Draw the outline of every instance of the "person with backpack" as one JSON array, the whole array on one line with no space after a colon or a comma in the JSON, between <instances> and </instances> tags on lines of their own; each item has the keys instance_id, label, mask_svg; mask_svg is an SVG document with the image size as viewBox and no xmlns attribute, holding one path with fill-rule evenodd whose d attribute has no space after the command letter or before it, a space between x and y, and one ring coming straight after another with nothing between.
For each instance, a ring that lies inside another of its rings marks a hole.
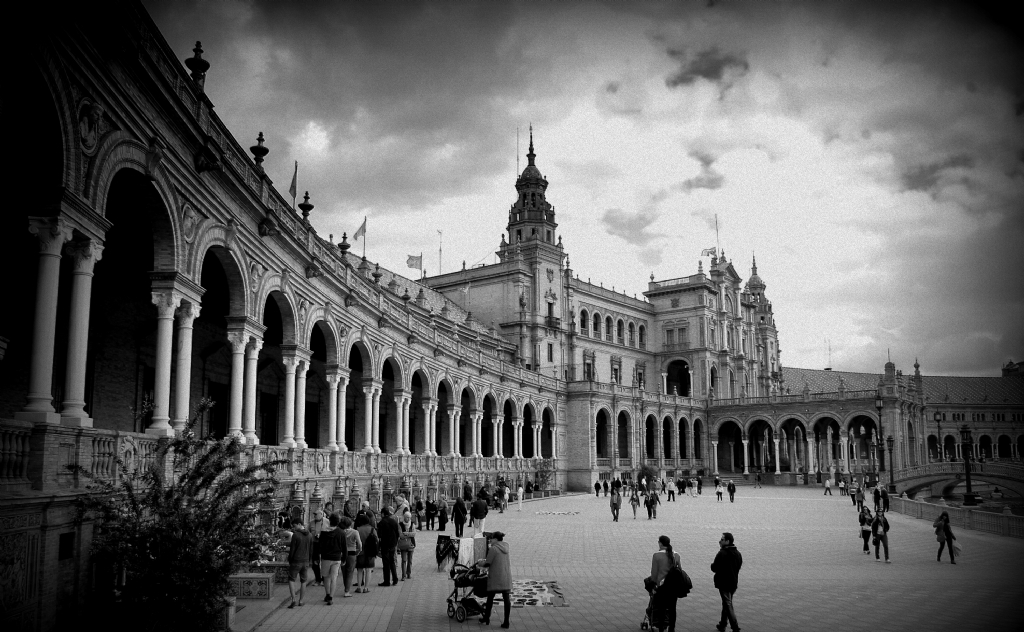
<instances>
[{"instance_id":1,"label":"person with backpack","mask_svg":"<svg viewBox=\"0 0 1024 632\"><path fill-rule=\"evenodd\" d=\"M415 496L415 508L416 514L417 530L423 530L422 527L426 517L425 506L423 502L419 496Z\"/></svg>"},{"instance_id":2,"label":"person with backpack","mask_svg":"<svg viewBox=\"0 0 1024 632\"><path fill-rule=\"evenodd\" d=\"M372 571L375 566L375 561L379 551L379 542L375 527L372 526L366 514L361 512L356 518L355 526L360 538L360 545L356 563L357 574L356 593L369 593L372 580Z\"/></svg>"},{"instance_id":3,"label":"person with backpack","mask_svg":"<svg viewBox=\"0 0 1024 632\"><path fill-rule=\"evenodd\" d=\"M452 510L452 519L454 526L456 538L462 538L467 518L467 509L466 504L462 497L457 497Z\"/></svg>"},{"instance_id":4,"label":"person with backpack","mask_svg":"<svg viewBox=\"0 0 1024 632\"><path fill-rule=\"evenodd\" d=\"M652 611L650 615L652 627L658 622L658 629L674 632L676 620L676 607L680 592L679 579L668 580L670 573L681 566L680 554L674 552L669 537L662 534L658 540L659 549L652 557L651 573L645 585L652 596Z\"/></svg>"},{"instance_id":5,"label":"person with backpack","mask_svg":"<svg viewBox=\"0 0 1024 632\"><path fill-rule=\"evenodd\" d=\"M432 500L427 500L426 505L426 514L427 530L433 530L436 526L436 519L438 511L437 504Z\"/></svg>"}]
</instances>

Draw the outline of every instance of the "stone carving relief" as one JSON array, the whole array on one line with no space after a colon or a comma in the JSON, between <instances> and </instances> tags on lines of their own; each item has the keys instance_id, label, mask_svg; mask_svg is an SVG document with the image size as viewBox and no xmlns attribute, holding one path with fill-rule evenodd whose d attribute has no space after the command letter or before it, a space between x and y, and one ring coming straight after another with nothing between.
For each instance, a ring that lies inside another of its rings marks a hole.
<instances>
[{"instance_id":1,"label":"stone carving relief","mask_svg":"<svg viewBox=\"0 0 1024 632\"><path fill-rule=\"evenodd\" d=\"M23 532L0 536L0 610L8 612L25 601L27 596L29 563L28 556L28 534Z\"/></svg>"},{"instance_id":2,"label":"stone carving relief","mask_svg":"<svg viewBox=\"0 0 1024 632\"><path fill-rule=\"evenodd\" d=\"M199 227L205 218L189 204L187 202L182 209L182 233L186 243L192 244L198 233Z\"/></svg>"},{"instance_id":3,"label":"stone carving relief","mask_svg":"<svg viewBox=\"0 0 1024 632\"><path fill-rule=\"evenodd\" d=\"M267 269L259 262L253 259L250 264L249 274L250 278L250 291L255 292L257 291L263 278L267 271Z\"/></svg>"},{"instance_id":4,"label":"stone carving relief","mask_svg":"<svg viewBox=\"0 0 1024 632\"><path fill-rule=\"evenodd\" d=\"M84 153L91 156L95 152L103 136L113 128L105 117L105 110L102 105L86 98L79 104L79 129L81 146Z\"/></svg>"}]
</instances>

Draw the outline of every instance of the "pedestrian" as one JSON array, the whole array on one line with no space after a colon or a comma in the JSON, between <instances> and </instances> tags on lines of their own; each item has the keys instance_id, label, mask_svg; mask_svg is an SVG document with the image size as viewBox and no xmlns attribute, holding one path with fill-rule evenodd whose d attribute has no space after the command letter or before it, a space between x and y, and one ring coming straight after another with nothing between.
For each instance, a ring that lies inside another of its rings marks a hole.
<instances>
[{"instance_id":1,"label":"pedestrian","mask_svg":"<svg viewBox=\"0 0 1024 632\"><path fill-rule=\"evenodd\" d=\"M412 521L411 512L407 511L403 514L402 519L399 523L400 533L397 548L401 557L401 577L402 581L411 580L411 571L413 559L413 553L416 547L415 532Z\"/></svg>"},{"instance_id":2,"label":"pedestrian","mask_svg":"<svg viewBox=\"0 0 1024 632\"><path fill-rule=\"evenodd\" d=\"M321 572L319 538L322 531L329 524L324 518L324 512L319 509L314 512L314 518L310 522L307 528L312 539L311 554L311 567L313 571L315 585L323 585L323 576Z\"/></svg>"},{"instance_id":3,"label":"pedestrian","mask_svg":"<svg viewBox=\"0 0 1024 632\"><path fill-rule=\"evenodd\" d=\"M702 477L698 476L696 480L696 491L697 495L701 495L702 493Z\"/></svg>"},{"instance_id":4,"label":"pedestrian","mask_svg":"<svg viewBox=\"0 0 1024 632\"><path fill-rule=\"evenodd\" d=\"M600 481L595 481L594 487L595 489L595 495L600 498L601 485Z\"/></svg>"},{"instance_id":5,"label":"pedestrian","mask_svg":"<svg viewBox=\"0 0 1024 632\"><path fill-rule=\"evenodd\" d=\"M471 485L468 480L464 483L463 490L463 497L464 501L468 503L473 501L473 494Z\"/></svg>"},{"instance_id":6,"label":"pedestrian","mask_svg":"<svg viewBox=\"0 0 1024 632\"><path fill-rule=\"evenodd\" d=\"M665 493L666 491L666 482L664 478L662 478L661 481L661 493Z\"/></svg>"},{"instance_id":7,"label":"pedestrian","mask_svg":"<svg viewBox=\"0 0 1024 632\"><path fill-rule=\"evenodd\" d=\"M736 491L736 486L734 482L730 479L727 486L727 490L729 494L730 502L734 502L734 499Z\"/></svg>"},{"instance_id":8,"label":"pedestrian","mask_svg":"<svg viewBox=\"0 0 1024 632\"><path fill-rule=\"evenodd\" d=\"M619 477L615 477L615 479L613 479L612 484L613 489L618 489L621 496L622 487L622 483Z\"/></svg>"},{"instance_id":9,"label":"pedestrian","mask_svg":"<svg viewBox=\"0 0 1024 632\"><path fill-rule=\"evenodd\" d=\"M722 502L723 500L723 496L724 490L720 482L716 487L716 490L717 502Z\"/></svg>"},{"instance_id":10,"label":"pedestrian","mask_svg":"<svg viewBox=\"0 0 1024 632\"><path fill-rule=\"evenodd\" d=\"M654 489L650 495L653 496L652 507L653 515L654 519L657 519L657 507L661 504L660 495L657 489Z\"/></svg>"},{"instance_id":11,"label":"pedestrian","mask_svg":"<svg viewBox=\"0 0 1024 632\"><path fill-rule=\"evenodd\" d=\"M482 565L489 569L487 580L487 591L488 595L484 615L480 620L481 623L489 624L495 596L500 593L503 597L504 607L504 620L500 627L507 629L510 627L509 619L511 610L510 592L512 588L511 566L509 556L509 545L504 542L505 533L499 531L493 532L486 559Z\"/></svg>"},{"instance_id":12,"label":"pedestrian","mask_svg":"<svg viewBox=\"0 0 1024 632\"><path fill-rule=\"evenodd\" d=\"M419 496L415 496L414 505L417 527L418 530L422 530L426 517L425 504Z\"/></svg>"},{"instance_id":13,"label":"pedestrian","mask_svg":"<svg viewBox=\"0 0 1024 632\"><path fill-rule=\"evenodd\" d=\"M885 555L885 563L890 563L889 554L888 539L887 534L889 530L889 524L885 517L885 511L878 511L872 523L871 530L875 552L876 562L881 562L879 554L879 546L882 545Z\"/></svg>"},{"instance_id":14,"label":"pedestrian","mask_svg":"<svg viewBox=\"0 0 1024 632\"><path fill-rule=\"evenodd\" d=\"M719 476L717 474L714 479L714 484L716 487L720 484L721 480Z\"/></svg>"},{"instance_id":15,"label":"pedestrian","mask_svg":"<svg viewBox=\"0 0 1024 632\"><path fill-rule=\"evenodd\" d=\"M609 492L609 484L607 480L603 481L603 488L605 497L607 497Z\"/></svg>"},{"instance_id":16,"label":"pedestrian","mask_svg":"<svg viewBox=\"0 0 1024 632\"><path fill-rule=\"evenodd\" d=\"M462 538L468 514L466 504L462 497L457 497L452 510L452 519L454 526L456 538Z\"/></svg>"},{"instance_id":17,"label":"pedestrian","mask_svg":"<svg viewBox=\"0 0 1024 632\"><path fill-rule=\"evenodd\" d=\"M503 480L498 489L499 507L499 513L504 513L504 511L507 506L507 500L508 488Z\"/></svg>"},{"instance_id":18,"label":"pedestrian","mask_svg":"<svg viewBox=\"0 0 1024 632\"><path fill-rule=\"evenodd\" d=\"M949 522L949 516L947 511L943 511L933 524L937 540L940 544L937 555L937 561L941 563L941 556L944 548L948 547L949 556L951 564L956 564L955 557L954 542L956 538L951 529Z\"/></svg>"},{"instance_id":19,"label":"pedestrian","mask_svg":"<svg viewBox=\"0 0 1024 632\"><path fill-rule=\"evenodd\" d=\"M483 533L485 528L485 522L488 511L485 491L481 491L477 499L473 504L471 508L471 515L474 521L475 535L479 535Z\"/></svg>"},{"instance_id":20,"label":"pedestrian","mask_svg":"<svg viewBox=\"0 0 1024 632\"><path fill-rule=\"evenodd\" d=\"M347 560L347 540L343 529L340 525L339 515L332 513L329 518L329 526L321 531L320 542L320 552L325 591L325 601L328 606L333 605L334 594L338 578L344 564Z\"/></svg>"},{"instance_id":21,"label":"pedestrian","mask_svg":"<svg viewBox=\"0 0 1024 632\"><path fill-rule=\"evenodd\" d=\"M377 517L371 509L368 501L362 501L361 506L359 513L364 515L367 519L369 524L375 529L377 528Z\"/></svg>"},{"instance_id":22,"label":"pedestrian","mask_svg":"<svg viewBox=\"0 0 1024 632\"><path fill-rule=\"evenodd\" d=\"M613 488L610 502L610 506L613 517L613 521L618 522L620 508L621 506L621 496L618 489Z\"/></svg>"},{"instance_id":23,"label":"pedestrian","mask_svg":"<svg viewBox=\"0 0 1024 632\"><path fill-rule=\"evenodd\" d=\"M846 489L845 480L841 478L838 483L838 487L840 492L840 496L846 495Z\"/></svg>"},{"instance_id":24,"label":"pedestrian","mask_svg":"<svg viewBox=\"0 0 1024 632\"><path fill-rule=\"evenodd\" d=\"M397 518L393 515L390 507L385 506L382 510L382 518L378 526L378 531L380 554L382 561L382 569L383 581L378 585L382 587L396 586L399 580L396 564L396 556L399 537L401 533Z\"/></svg>"},{"instance_id":25,"label":"pedestrian","mask_svg":"<svg viewBox=\"0 0 1024 632\"><path fill-rule=\"evenodd\" d=\"M865 494L863 485L858 487L856 494L856 504L859 510L864 507Z\"/></svg>"},{"instance_id":26,"label":"pedestrian","mask_svg":"<svg viewBox=\"0 0 1024 632\"><path fill-rule=\"evenodd\" d=\"M438 520L439 526L438 530L443 533L446 529L446 526L449 520L449 511L447 499L442 497L439 504Z\"/></svg>"},{"instance_id":27,"label":"pedestrian","mask_svg":"<svg viewBox=\"0 0 1024 632\"><path fill-rule=\"evenodd\" d=\"M524 492L522 485L520 484L517 490L517 494L518 510L520 512L522 511L522 507Z\"/></svg>"},{"instance_id":28,"label":"pedestrian","mask_svg":"<svg viewBox=\"0 0 1024 632\"><path fill-rule=\"evenodd\" d=\"M641 503L639 497L635 488L631 490L631 496L629 502L632 507L634 515L635 520L638 507Z\"/></svg>"},{"instance_id":29,"label":"pedestrian","mask_svg":"<svg viewBox=\"0 0 1024 632\"><path fill-rule=\"evenodd\" d=\"M742 557L735 545L733 535L725 531L720 540L720 550L711 566L711 570L715 573L714 580L714 586L719 589L722 602L722 612L720 622L715 628L720 632L724 632L728 622L733 632L739 632L739 627L735 613L733 602L733 598L738 586L738 574L742 565Z\"/></svg>"},{"instance_id":30,"label":"pedestrian","mask_svg":"<svg viewBox=\"0 0 1024 632\"><path fill-rule=\"evenodd\" d=\"M311 556L312 544L312 537L302 523L301 517L296 515L291 517L292 536L289 545L288 561L289 565L289 591L291 598L291 603L288 608L304 605L303 600L305 584L308 580L308 573Z\"/></svg>"},{"instance_id":31,"label":"pedestrian","mask_svg":"<svg viewBox=\"0 0 1024 632\"><path fill-rule=\"evenodd\" d=\"M877 481L873 491L874 508L876 515L879 510L881 505L881 494L879 486Z\"/></svg>"},{"instance_id":32,"label":"pedestrian","mask_svg":"<svg viewBox=\"0 0 1024 632\"><path fill-rule=\"evenodd\" d=\"M832 495L831 488L831 481L830 477L826 477L824 481L824 490L823 495Z\"/></svg>"},{"instance_id":33,"label":"pedestrian","mask_svg":"<svg viewBox=\"0 0 1024 632\"><path fill-rule=\"evenodd\" d=\"M873 520L870 509L863 507L861 513L859 514L860 536L863 541L863 554L870 554L869 545L869 541L871 533L871 525Z\"/></svg>"},{"instance_id":34,"label":"pedestrian","mask_svg":"<svg viewBox=\"0 0 1024 632\"><path fill-rule=\"evenodd\" d=\"M761 486L761 482L762 480L760 471L756 473L755 483L755 487L760 488Z\"/></svg>"},{"instance_id":35,"label":"pedestrian","mask_svg":"<svg viewBox=\"0 0 1024 632\"><path fill-rule=\"evenodd\" d=\"M432 499L428 499L426 503L426 516L427 530L433 530L436 526L436 520L438 512L437 504Z\"/></svg>"},{"instance_id":36,"label":"pedestrian","mask_svg":"<svg viewBox=\"0 0 1024 632\"><path fill-rule=\"evenodd\" d=\"M369 586L372 581L372 572L379 549L379 541L375 529L365 513L360 513L355 519L355 528L360 538L360 546L356 564L357 574L356 593L368 593L370 590Z\"/></svg>"},{"instance_id":37,"label":"pedestrian","mask_svg":"<svg viewBox=\"0 0 1024 632\"><path fill-rule=\"evenodd\" d=\"M681 565L679 554L674 552L668 536L663 535L658 538L659 550L652 555L651 576L644 582L653 598L652 608L658 612L657 616L652 618L652 626L654 619L664 623L670 632L674 632L676 620L676 607L679 593L671 591L672 586L665 586L664 581L670 570ZM663 630L664 626L658 626Z\"/></svg>"},{"instance_id":38,"label":"pedestrian","mask_svg":"<svg viewBox=\"0 0 1024 632\"><path fill-rule=\"evenodd\" d=\"M851 498L852 505L856 507L857 505L857 487L855 481L851 481L851 483L847 491L848 494Z\"/></svg>"},{"instance_id":39,"label":"pedestrian","mask_svg":"<svg viewBox=\"0 0 1024 632\"><path fill-rule=\"evenodd\" d=\"M675 502L676 484L674 479L669 479L667 487L667 501Z\"/></svg>"},{"instance_id":40,"label":"pedestrian","mask_svg":"<svg viewBox=\"0 0 1024 632\"><path fill-rule=\"evenodd\" d=\"M695 479L691 477L687 482L687 488L689 493L692 498L696 498L696 484Z\"/></svg>"},{"instance_id":41,"label":"pedestrian","mask_svg":"<svg viewBox=\"0 0 1024 632\"><path fill-rule=\"evenodd\" d=\"M353 527L353 521L351 517L343 516L340 521L340 527L343 531L346 539L346 547L347 555L343 569L344 597L351 597L351 590L358 560L358 555L361 551L361 539L359 534Z\"/></svg>"},{"instance_id":42,"label":"pedestrian","mask_svg":"<svg viewBox=\"0 0 1024 632\"><path fill-rule=\"evenodd\" d=\"M880 492L883 512L889 512L889 499L890 499L888 491L883 487Z\"/></svg>"}]
</instances>

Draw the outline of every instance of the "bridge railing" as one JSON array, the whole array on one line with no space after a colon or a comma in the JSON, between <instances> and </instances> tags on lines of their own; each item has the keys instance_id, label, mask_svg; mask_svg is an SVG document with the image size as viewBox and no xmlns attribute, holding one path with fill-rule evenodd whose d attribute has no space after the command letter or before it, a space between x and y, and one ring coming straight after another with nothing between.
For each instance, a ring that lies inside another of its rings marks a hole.
<instances>
[{"instance_id":1,"label":"bridge railing","mask_svg":"<svg viewBox=\"0 0 1024 632\"><path fill-rule=\"evenodd\" d=\"M1024 538L1024 516L994 513L975 509L965 509L961 507L952 507L902 498L891 498L890 503L890 510L912 517L934 522L943 511L948 512L951 525L963 529L977 530L1000 535L1020 538Z\"/></svg>"},{"instance_id":2,"label":"bridge railing","mask_svg":"<svg viewBox=\"0 0 1024 632\"><path fill-rule=\"evenodd\" d=\"M905 480L925 476L940 474L948 474L955 475L964 473L964 461L947 461L897 469L894 473L894 477L898 480ZM1003 476L1024 481L1024 464L1019 464L1007 462L984 462L972 461L970 471L974 474L990 474Z\"/></svg>"}]
</instances>

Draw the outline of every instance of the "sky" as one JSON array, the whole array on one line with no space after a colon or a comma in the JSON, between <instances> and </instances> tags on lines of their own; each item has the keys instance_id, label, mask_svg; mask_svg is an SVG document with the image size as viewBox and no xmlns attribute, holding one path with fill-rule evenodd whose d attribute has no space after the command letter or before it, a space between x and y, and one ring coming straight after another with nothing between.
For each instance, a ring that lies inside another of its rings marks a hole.
<instances>
[{"instance_id":1,"label":"sky","mask_svg":"<svg viewBox=\"0 0 1024 632\"><path fill-rule=\"evenodd\" d=\"M785 366L880 373L888 357L909 373L916 358L927 375L999 375L1001 365L1024 358L1024 46L1007 13L993 15L972 4L945 2L396 2L199 2L143 0L159 29L182 61L200 39L210 67L205 88L223 122L245 148L263 131L270 152L263 166L285 198L297 160L299 197L308 190L315 207L310 218L320 236L350 234L367 218L366 257L403 274L407 256L423 252L428 275L494 261L515 193L516 172L525 167L529 127L571 267L580 278L640 297L650 280L694 275L703 248L718 247L746 280L754 256L772 302Z\"/></svg>"}]
</instances>

